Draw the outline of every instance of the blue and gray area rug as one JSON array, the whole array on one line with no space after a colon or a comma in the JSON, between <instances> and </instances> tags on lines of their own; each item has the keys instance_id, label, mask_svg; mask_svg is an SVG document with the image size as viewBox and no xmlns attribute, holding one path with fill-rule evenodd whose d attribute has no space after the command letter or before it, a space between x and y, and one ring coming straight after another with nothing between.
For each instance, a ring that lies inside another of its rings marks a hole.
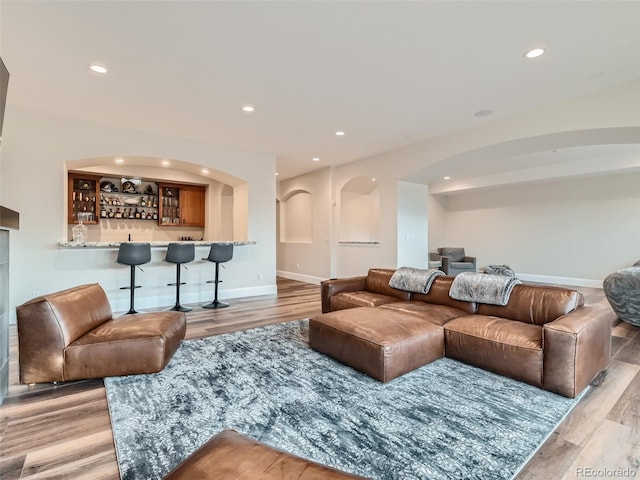
<instances>
[{"instance_id":1,"label":"blue and gray area rug","mask_svg":"<svg viewBox=\"0 0 640 480\"><path fill-rule=\"evenodd\" d=\"M120 471L123 479L159 479L211 437L226 428L232 428L262 442L339 469L375 479L511 479L577 402L446 358L403 376L385 385L310 349L307 342L308 321L294 322L184 342L165 370L157 374L107 378L105 382Z\"/></svg>"}]
</instances>

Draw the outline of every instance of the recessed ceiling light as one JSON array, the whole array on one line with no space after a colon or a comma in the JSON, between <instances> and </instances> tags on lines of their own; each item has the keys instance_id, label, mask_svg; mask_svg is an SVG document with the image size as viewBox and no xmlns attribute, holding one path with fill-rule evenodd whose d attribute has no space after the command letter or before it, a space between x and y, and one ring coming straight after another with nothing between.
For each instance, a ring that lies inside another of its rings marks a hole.
<instances>
[{"instance_id":1,"label":"recessed ceiling light","mask_svg":"<svg viewBox=\"0 0 640 480\"><path fill-rule=\"evenodd\" d=\"M202 168L201 171L201 173L206 175L207 174L209 173L209 170L205 168Z\"/></svg>"},{"instance_id":2,"label":"recessed ceiling light","mask_svg":"<svg viewBox=\"0 0 640 480\"><path fill-rule=\"evenodd\" d=\"M372 178L372 182L376 182L376 179L374 178Z\"/></svg>"},{"instance_id":3,"label":"recessed ceiling light","mask_svg":"<svg viewBox=\"0 0 640 480\"><path fill-rule=\"evenodd\" d=\"M244 105L242 108L243 111L246 112L251 113L249 112L254 112L255 108L251 105Z\"/></svg>"},{"instance_id":4,"label":"recessed ceiling light","mask_svg":"<svg viewBox=\"0 0 640 480\"><path fill-rule=\"evenodd\" d=\"M443 179L446 180L450 180L451 177L449 176L444 176Z\"/></svg>"},{"instance_id":5,"label":"recessed ceiling light","mask_svg":"<svg viewBox=\"0 0 640 480\"><path fill-rule=\"evenodd\" d=\"M343 131L336 131L335 135L338 136L344 136L345 134L345 132Z\"/></svg>"},{"instance_id":6,"label":"recessed ceiling light","mask_svg":"<svg viewBox=\"0 0 640 480\"><path fill-rule=\"evenodd\" d=\"M277 172L276 171L275 176L278 176L280 174Z\"/></svg>"},{"instance_id":7,"label":"recessed ceiling light","mask_svg":"<svg viewBox=\"0 0 640 480\"><path fill-rule=\"evenodd\" d=\"M124 163L124 159L119 157L118 158L114 158L116 159L114 160L116 164L122 164Z\"/></svg>"},{"instance_id":8,"label":"recessed ceiling light","mask_svg":"<svg viewBox=\"0 0 640 480\"><path fill-rule=\"evenodd\" d=\"M545 53L545 49L541 48L536 48L525 52L524 56L529 59L532 59L540 56L544 54Z\"/></svg>"},{"instance_id":9,"label":"recessed ceiling light","mask_svg":"<svg viewBox=\"0 0 640 480\"><path fill-rule=\"evenodd\" d=\"M89 67L93 72L101 74L106 74L107 72L107 68L102 65L98 64L91 64Z\"/></svg>"},{"instance_id":10,"label":"recessed ceiling light","mask_svg":"<svg viewBox=\"0 0 640 480\"><path fill-rule=\"evenodd\" d=\"M166 160L162 160L161 163L162 166L167 167L171 164L170 163L169 161L165 159Z\"/></svg>"},{"instance_id":11,"label":"recessed ceiling light","mask_svg":"<svg viewBox=\"0 0 640 480\"><path fill-rule=\"evenodd\" d=\"M474 113L475 116L478 117L483 117L492 115L494 112L493 110L489 109L483 109L485 110L480 110Z\"/></svg>"},{"instance_id":12,"label":"recessed ceiling light","mask_svg":"<svg viewBox=\"0 0 640 480\"><path fill-rule=\"evenodd\" d=\"M319 157L315 157L311 160L315 162L321 161L320 160L320 158Z\"/></svg>"}]
</instances>

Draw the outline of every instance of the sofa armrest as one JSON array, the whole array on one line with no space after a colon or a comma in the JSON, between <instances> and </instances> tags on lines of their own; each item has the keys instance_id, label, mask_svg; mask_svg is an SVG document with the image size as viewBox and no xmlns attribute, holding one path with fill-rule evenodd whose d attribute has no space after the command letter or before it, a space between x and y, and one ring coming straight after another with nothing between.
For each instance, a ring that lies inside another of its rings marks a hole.
<instances>
[{"instance_id":1,"label":"sofa armrest","mask_svg":"<svg viewBox=\"0 0 640 480\"><path fill-rule=\"evenodd\" d=\"M429 261L441 261L441 255L436 252L429 252Z\"/></svg>"},{"instance_id":2,"label":"sofa armrest","mask_svg":"<svg viewBox=\"0 0 640 480\"><path fill-rule=\"evenodd\" d=\"M574 399L602 371L608 367L611 347L611 321L606 309L586 305L543 326L543 347L544 351L543 382L543 388Z\"/></svg>"},{"instance_id":3,"label":"sofa armrest","mask_svg":"<svg viewBox=\"0 0 640 480\"><path fill-rule=\"evenodd\" d=\"M472 263L474 267L474 271L476 268L476 257L465 256L463 261L467 263Z\"/></svg>"},{"instance_id":4,"label":"sofa armrest","mask_svg":"<svg viewBox=\"0 0 640 480\"><path fill-rule=\"evenodd\" d=\"M321 282L321 292L322 312L326 313L330 311L330 298L335 295L341 292L348 291L352 292L365 290L365 286L366 276L355 277L325 280Z\"/></svg>"}]
</instances>

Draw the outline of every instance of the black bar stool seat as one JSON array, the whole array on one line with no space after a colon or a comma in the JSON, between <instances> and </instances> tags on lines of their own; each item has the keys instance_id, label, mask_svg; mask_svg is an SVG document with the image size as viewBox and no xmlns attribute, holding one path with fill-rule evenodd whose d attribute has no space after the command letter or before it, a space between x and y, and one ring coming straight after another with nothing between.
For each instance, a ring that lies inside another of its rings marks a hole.
<instances>
[{"instance_id":1,"label":"black bar stool seat","mask_svg":"<svg viewBox=\"0 0 640 480\"><path fill-rule=\"evenodd\" d=\"M169 310L175 311L186 312L193 310L189 307L185 307L180 304L180 286L185 284L185 282L181 282L181 267L186 263L193 261L195 257L195 251L194 244L190 243L169 243L165 260L167 262L176 264L176 282L167 284L169 286L176 286L176 305Z\"/></svg>"},{"instance_id":2,"label":"black bar stool seat","mask_svg":"<svg viewBox=\"0 0 640 480\"><path fill-rule=\"evenodd\" d=\"M215 290L214 299L211 303L201 306L204 308L212 309L223 308L229 306L229 303L220 302L218 299L218 285L221 281L219 278L219 270L220 264L230 261L233 256L233 243L223 244L218 244L212 244L210 250L208 257L202 259L215 263L215 280L206 282L209 283L215 283Z\"/></svg>"},{"instance_id":3,"label":"black bar stool seat","mask_svg":"<svg viewBox=\"0 0 640 480\"><path fill-rule=\"evenodd\" d=\"M140 268L139 265L145 264L151 262L151 256L150 243L140 243L122 242L119 247L117 259L117 263L131 266L130 267L130 285L125 287L121 287L121 289L130 289L130 308L127 314L133 314L137 313L134 307L134 303L135 289L142 287L135 285L135 271L136 267Z\"/></svg>"}]
</instances>

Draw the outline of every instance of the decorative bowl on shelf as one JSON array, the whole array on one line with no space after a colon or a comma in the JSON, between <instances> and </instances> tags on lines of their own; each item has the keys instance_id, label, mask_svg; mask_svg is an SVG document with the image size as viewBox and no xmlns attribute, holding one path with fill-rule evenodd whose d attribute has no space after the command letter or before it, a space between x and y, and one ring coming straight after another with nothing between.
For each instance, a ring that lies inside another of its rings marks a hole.
<instances>
[{"instance_id":1,"label":"decorative bowl on shelf","mask_svg":"<svg viewBox=\"0 0 640 480\"><path fill-rule=\"evenodd\" d=\"M117 192L118 192L118 190L116 186L111 182L107 181L102 181L100 185L100 188L102 192L110 193Z\"/></svg>"},{"instance_id":2,"label":"decorative bowl on shelf","mask_svg":"<svg viewBox=\"0 0 640 480\"><path fill-rule=\"evenodd\" d=\"M122 183L122 192L125 193L137 193L136 188L136 187L133 182L129 181L126 181Z\"/></svg>"}]
</instances>

